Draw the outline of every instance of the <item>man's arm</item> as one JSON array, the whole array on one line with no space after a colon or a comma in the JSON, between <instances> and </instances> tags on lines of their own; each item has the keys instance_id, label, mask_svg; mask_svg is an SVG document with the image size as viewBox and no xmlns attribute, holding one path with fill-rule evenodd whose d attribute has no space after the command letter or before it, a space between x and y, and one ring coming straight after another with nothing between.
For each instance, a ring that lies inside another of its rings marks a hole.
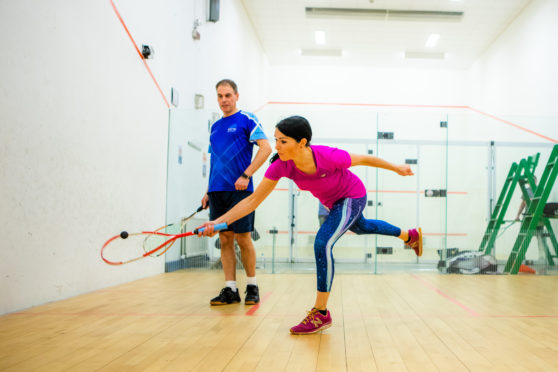
<instances>
[{"instance_id":1,"label":"man's arm","mask_svg":"<svg viewBox=\"0 0 558 372\"><path fill-rule=\"evenodd\" d=\"M259 148L252 162L245 171L246 174L251 177L263 164L267 159L271 153L272 150L268 140L266 139L261 139L256 141Z\"/></svg>"},{"instance_id":2,"label":"man's arm","mask_svg":"<svg viewBox=\"0 0 558 372\"><path fill-rule=\"evenodd\" d=\"M250 165L246 168L244 172L248 177L252 177L252 176L263 164L267 159L271 153L271 147L267 139L260 139L255 141L259 148L253 160ZM249 183L249 178L239 177L235 183L236 190L246 190Z\"/></svg>"}]
</instances>

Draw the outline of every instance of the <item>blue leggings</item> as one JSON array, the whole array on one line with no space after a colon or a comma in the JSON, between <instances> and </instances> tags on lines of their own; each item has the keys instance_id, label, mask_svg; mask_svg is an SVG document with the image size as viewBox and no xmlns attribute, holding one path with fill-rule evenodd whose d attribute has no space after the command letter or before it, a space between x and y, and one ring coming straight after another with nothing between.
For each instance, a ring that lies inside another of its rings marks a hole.
<instances>
[{"instance_id":1,"label":"blue leggings","mask_svg":"<svg viewBox=\"0 0 558 372\"><path fill-rule=\"evenodd\" d=\"M360 235L363 234L376 234L393 236L398 237L401 233L401 229L386 222L381 220L366 219L363 215L363 211L366 204L366 196L356 199L347 198L337 201L333 206L327 219L320 228L316 236L314 247L317 276L317 290L321 292L330 292L334 275L334 268L333 247L337 240L348 230Z\"/></svg>"}]
</instances>

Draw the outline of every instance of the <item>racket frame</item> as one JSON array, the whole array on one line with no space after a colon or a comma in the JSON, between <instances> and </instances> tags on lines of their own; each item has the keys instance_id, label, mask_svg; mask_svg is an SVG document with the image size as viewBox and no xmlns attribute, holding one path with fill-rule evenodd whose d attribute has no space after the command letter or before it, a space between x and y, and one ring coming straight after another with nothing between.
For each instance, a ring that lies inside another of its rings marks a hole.
<instances>
[{"instance_id":1,"label":"racket frame","mask_svg":"<svg viewBox=\"0 0 558 372\"><path fill-rule=\"evenodd\" d=\"M179 223L172 224L168 224L157 229L153 232L160 232L170 227L170 226L180 224L179 232L182 232L188 221L198 213L203 210L204 210L204 206L199 206L195 212L190 215L186 217L181 219ZM170 244L163 250L157 253L154 257L159 257L167 252L174 244L177 240L172 240L174 241ZM143 246L144 252L151 250L147 245L149 238L154 235L148 235L143 242Z\"/></svg>"},{"instance_id":2,"label":"racket frame","mask_svg":"<svg viewBox=\"0 0 558 372\"><path fill-rule=\"evenodd\" d=\"M120 234L116 235L112 237L104 243L101 249L101 257L104 262L110 265L115 265L113 266L121 265L137 261L151 255L152 254L170 244L172 245L177 240L184 237L196 235L204 230L206 228L196 229L192 231L178 234L172 234L164 233L157 231L143 231L138 233L134 233L128 234L128 237L133 236L142 235L146 235L150 236L157 235L171 238L158 246L146 252L141 255L134 258L123 261L112 261L106 258L104 254L105 249L109 244L118 239L123 239ZM222 223L214 226L214 230L217 231L222 230L227 228L227 223Z\"/></svg>"}]
</instances>

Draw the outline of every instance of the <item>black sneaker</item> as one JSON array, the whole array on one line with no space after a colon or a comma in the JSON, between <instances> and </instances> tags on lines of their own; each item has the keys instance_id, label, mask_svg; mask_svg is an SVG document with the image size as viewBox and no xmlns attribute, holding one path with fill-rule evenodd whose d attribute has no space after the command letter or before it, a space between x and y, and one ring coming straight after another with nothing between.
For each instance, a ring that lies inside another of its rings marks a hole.
<instances>
[{"instance_id":1,"label":"black sneaker","mask_svg":"<svg viewBox=\"0 0 558 372\"><path fill-rule=\"evenodd\" d=\"M218 296L212 299L211 299L210 303L212 306L219 305L223 305L242 302L241 301L238 290L234 291L229 287L224 287L226 288L223 288Z\"/></svg>"},{"instance_id":2,"label":"black sneaker","mask_svg":"<svg viewBox=\"0 0 558 372\"><path fill-rule=\"evenodd\" d=\"M248 305L253 305L259 303L260 300L259 295L259 289L257 285L247 285L245 293L246 295L245 300L245 304Z\"/></svg>"}]
</instances>

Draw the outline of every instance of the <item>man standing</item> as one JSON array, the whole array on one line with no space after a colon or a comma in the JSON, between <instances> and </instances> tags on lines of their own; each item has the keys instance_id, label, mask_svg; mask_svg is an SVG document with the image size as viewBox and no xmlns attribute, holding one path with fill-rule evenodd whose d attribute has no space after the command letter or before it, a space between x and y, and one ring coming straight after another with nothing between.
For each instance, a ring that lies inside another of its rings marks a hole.
<instances>
[{"instance_id":1,"label":"man standing","mask_svg":"<svg viewBox=\"0 0 558 372\"><path fill-rule=\"evenodd\" d=\"M210 141L210 172L208 190L202 199L202 205L205 209L209 204L211 221L218 218L229 210L235 205L253 192L252 176L266 160L271 152L271 147L258 120L254 114L237 109L237 103L239 96L236 82L224 78L216 84L217 98L223 117L214 123L211 128ZM236 259L234 242L235 238L240 248L242 260L247 276L247 282L245 304L250 305L259 303L259 290L257 285L255 272L256 256L250 234L254 227L254 212L231 224L226 230L218 232L221 246L221 258L226 284L217 297L211 299L210 305L223 305L241 302L236 283ZM252 154L254 144L260 146L252 162Z\"/></svg>"}]
</instances>

